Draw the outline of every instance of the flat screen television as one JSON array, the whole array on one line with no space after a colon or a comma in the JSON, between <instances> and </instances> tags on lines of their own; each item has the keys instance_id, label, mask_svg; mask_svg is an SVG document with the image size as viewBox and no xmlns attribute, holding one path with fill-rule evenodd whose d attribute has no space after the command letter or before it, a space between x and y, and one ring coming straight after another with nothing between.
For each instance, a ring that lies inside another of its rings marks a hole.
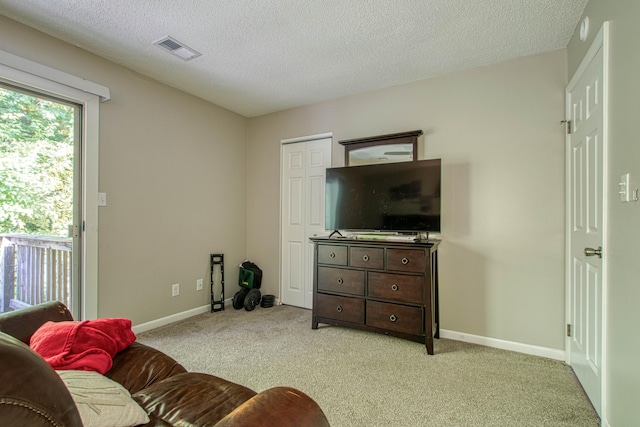
<instances>
[{"instance_id":1,"label":"flat screen television","mask_svg":"<svg viewBox=\"0 0 640 427\"><path fill-rule=\"evenodd\" d=\"M439 232L441 213L441 159L333 168L326 169L325 218L325 230L402 232Z\"/></svg>"}]
</instances>

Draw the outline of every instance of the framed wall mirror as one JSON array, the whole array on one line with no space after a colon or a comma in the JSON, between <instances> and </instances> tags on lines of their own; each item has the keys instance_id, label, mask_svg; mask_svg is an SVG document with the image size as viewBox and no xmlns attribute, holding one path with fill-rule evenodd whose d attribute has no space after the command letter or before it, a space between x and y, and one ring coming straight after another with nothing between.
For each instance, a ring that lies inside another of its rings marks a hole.
<instances>
[{"instance_id":1,"label":"framed wall mirror","mask_svg":"<svg viewBox=\"0 0 640 427\"><path fill-rule=\"evenodd\" d=\"M352 166L385 163L408 162L417 160L417 138L424 133L420 130L407 132L339 141L340 144L345 146L345 166Z\"/></svg>"}]
</instances>

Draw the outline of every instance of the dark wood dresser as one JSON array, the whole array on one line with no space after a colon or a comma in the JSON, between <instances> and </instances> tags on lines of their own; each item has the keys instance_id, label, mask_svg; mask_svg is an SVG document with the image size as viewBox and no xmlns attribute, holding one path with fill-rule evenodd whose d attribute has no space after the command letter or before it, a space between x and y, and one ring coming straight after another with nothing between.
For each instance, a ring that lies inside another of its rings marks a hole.
<instances>
[{"instance_id":1,"label":"dark wood dresser","mask_svg":"<svg viewBox=\"0 0 640 427\"><path fill-rule=\"evenodd\" d=\"M439 337L437 249L439 240L415 242L314 237L314 282L312 328L317 329L319 323L350 327L386 334L424 343L429 354L434 354L433 339Z\"/></svg>"}]
</instances>

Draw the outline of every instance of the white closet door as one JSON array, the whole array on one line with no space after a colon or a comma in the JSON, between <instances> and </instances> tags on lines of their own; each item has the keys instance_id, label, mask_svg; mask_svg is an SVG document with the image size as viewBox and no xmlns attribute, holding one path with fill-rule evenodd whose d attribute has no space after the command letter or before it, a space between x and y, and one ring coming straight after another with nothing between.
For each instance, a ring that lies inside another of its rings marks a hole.
<instances>
[{"instance_id":1,"label":"white closet door","mask_svg":"<svg viewBox=\"0 0 640 427\"><path fill-rule=\"evenodd\" d=\"M281 301L285 304L308 308L312 308L312 283L313 246L309 240L311 236L324 233L325 173L331 162L331 138L286 144L282 145L281 169Z\"/></svg>"}]
</instances>

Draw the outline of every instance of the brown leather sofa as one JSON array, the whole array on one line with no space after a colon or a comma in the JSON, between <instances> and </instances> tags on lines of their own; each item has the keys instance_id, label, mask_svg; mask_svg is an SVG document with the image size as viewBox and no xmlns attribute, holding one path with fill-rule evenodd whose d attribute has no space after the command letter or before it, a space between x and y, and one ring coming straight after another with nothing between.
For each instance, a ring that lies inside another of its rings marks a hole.
<instances>
[{"instance_id":1,"label":"brown leather sofa","mask_svg":"<svg viewBox=\"0 0 640 427\"><path fill-rule=\"evenodd\" d=\"M113 367L104 375L125 387L134 399L148 414L150 421L146 426L305 426L329 426L328 421L317 403L300 391L287 387L277 387L258 393L245 387L208 374L189 372L172 358L157 350L135 341L131 346L117 354L113 360ZM40 356L27 347L31 336L45 321L62 321L73 320L72 315L62 303L51 302L17 311L0 314L0 426L83 426L74 400L59 376Z\"/></svg>"}]
</instances>

